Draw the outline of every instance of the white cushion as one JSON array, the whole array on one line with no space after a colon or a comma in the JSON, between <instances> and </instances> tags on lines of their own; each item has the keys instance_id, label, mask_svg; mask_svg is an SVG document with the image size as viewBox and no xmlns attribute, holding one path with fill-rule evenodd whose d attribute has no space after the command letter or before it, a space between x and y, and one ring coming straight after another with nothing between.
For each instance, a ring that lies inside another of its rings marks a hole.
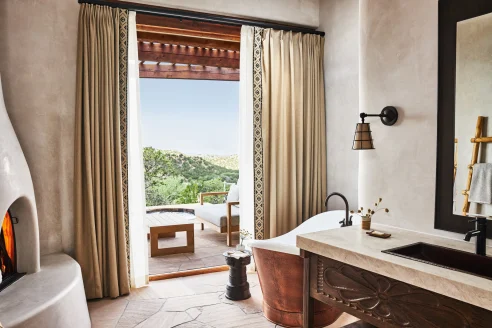
<instances>
[{"instance_id":1,"label":"white cushion","mask_svg":"<svg viewBox=\"0 0 492 328\"><path fill-rule=\"evenodd\" d=\"M195 215L200 218L216 226L221 227L227 227L227 204L206 204L195 207ZM231 206L231 220L232 226L239 226L239 206Z\"/></svg>"},{"instance_id":2,"label":"white cushion","mask_svg":"<svg viewBox=\"0 0 492 328\"><path fill-rule=\"evenodd\" d=\"M339 222L345 217L345 210L338 210L336 211L330 211L319 214L307 220L293 230L285 234L278 237L266 240L252 240L247 243L248 246L254 248L254 247L295 255L300 255L300 249L296 247L296 241L297 235L326 230L335 229L342 229ZM354 214L352 220L354 225L359 225L361 221L360 215Z\"/></svg>"},{"instance_id":3,"label":"white cushion","mask_svg":"<svg viewBox=\"0 0 492 328\"><path fill-rule=\"evenodd\" d=\"M235 185L231 185L230 189L227 196L227 202L238 202L239 200L239 189L238 185L234 184Z\"/></svg>"}]
</instances>

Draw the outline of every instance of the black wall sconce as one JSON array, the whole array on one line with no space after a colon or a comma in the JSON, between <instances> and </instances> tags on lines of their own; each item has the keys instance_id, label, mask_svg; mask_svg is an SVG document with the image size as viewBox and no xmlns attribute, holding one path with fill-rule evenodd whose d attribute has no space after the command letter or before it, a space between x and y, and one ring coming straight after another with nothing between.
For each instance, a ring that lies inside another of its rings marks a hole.
<instances>
[{"instance_id":1,"label":"black wall sconce","mask_svg":"<svg viewBox=\"0 0 492 328\"><path fill-rule=\"evenodd\" d=\"M398 112L396 108L392 106L387 106L382 110L380 114L372 114L360 113L360 117L363 123L357 123L353 144L353 150L366 150L375 149L373 142L372 133L370 129L370 123L365 123L365 117L380 117L382 123L387 126L392 126L397 122L398 118Z\"/></svg>"}]
</instances>

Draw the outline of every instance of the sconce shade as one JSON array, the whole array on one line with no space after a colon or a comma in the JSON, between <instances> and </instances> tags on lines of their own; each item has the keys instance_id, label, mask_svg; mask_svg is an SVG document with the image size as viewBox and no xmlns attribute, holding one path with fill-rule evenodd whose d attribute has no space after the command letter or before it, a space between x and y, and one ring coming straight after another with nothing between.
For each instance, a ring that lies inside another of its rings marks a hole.
<instances>
[{"instance_id":1,"label":"sconce shade","mask_svg":"<svg viewBox=\"0 0 492 328\"><path fill-rule=\"evenodd\" d=\"M370 128L370 124L368 123L359 123L356 125L356 129L354 137L353 146L352 150L367 150L374 149L372 134Z\"/></svg>"}]
</instances>

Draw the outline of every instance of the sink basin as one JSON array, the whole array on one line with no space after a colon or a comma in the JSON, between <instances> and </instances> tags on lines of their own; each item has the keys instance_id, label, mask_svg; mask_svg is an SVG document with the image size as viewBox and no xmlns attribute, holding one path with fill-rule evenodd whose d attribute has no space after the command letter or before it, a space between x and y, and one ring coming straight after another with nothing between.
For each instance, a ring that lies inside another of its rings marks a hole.
<instances>
[{"instance_id":1,"label":"sink basin","mask_svg":"<svg viewBox=\"0 0 492 328\"><path fill-rule=\"evenodd\" d=\"M417 243L391 249L382 251L384 253L390 254L421 262L422 262L452 270L459 271L492 280L492 257L482 256L471 253L435 245L420 242Z\"/></svg>"}]
</instances>

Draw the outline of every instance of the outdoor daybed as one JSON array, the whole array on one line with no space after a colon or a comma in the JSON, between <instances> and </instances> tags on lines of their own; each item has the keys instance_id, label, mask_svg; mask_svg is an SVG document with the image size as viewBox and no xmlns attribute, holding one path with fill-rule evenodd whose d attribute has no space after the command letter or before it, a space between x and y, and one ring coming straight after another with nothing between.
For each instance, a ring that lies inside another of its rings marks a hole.
<instances>
[{"instance_id":1,"label":"outdoor daybed","mask_svg":"<svg viewBox=\"0 0 492 328\"><path fill-rule=\"evenodd\" d=\"M203 230L205 224L212 229L220 233L227 233L227 246L232 246L232 232L238 232L240 219L239 214L239 194L237 190L237 186L233 185L231 188L230 192L210 192L200 193L200 206L195 207L195 214L196 218L201 224L201 229ZM226 203L216 204L204 204L204 196L223 196L228 195Z\"/></svg>"}]
</instances>

